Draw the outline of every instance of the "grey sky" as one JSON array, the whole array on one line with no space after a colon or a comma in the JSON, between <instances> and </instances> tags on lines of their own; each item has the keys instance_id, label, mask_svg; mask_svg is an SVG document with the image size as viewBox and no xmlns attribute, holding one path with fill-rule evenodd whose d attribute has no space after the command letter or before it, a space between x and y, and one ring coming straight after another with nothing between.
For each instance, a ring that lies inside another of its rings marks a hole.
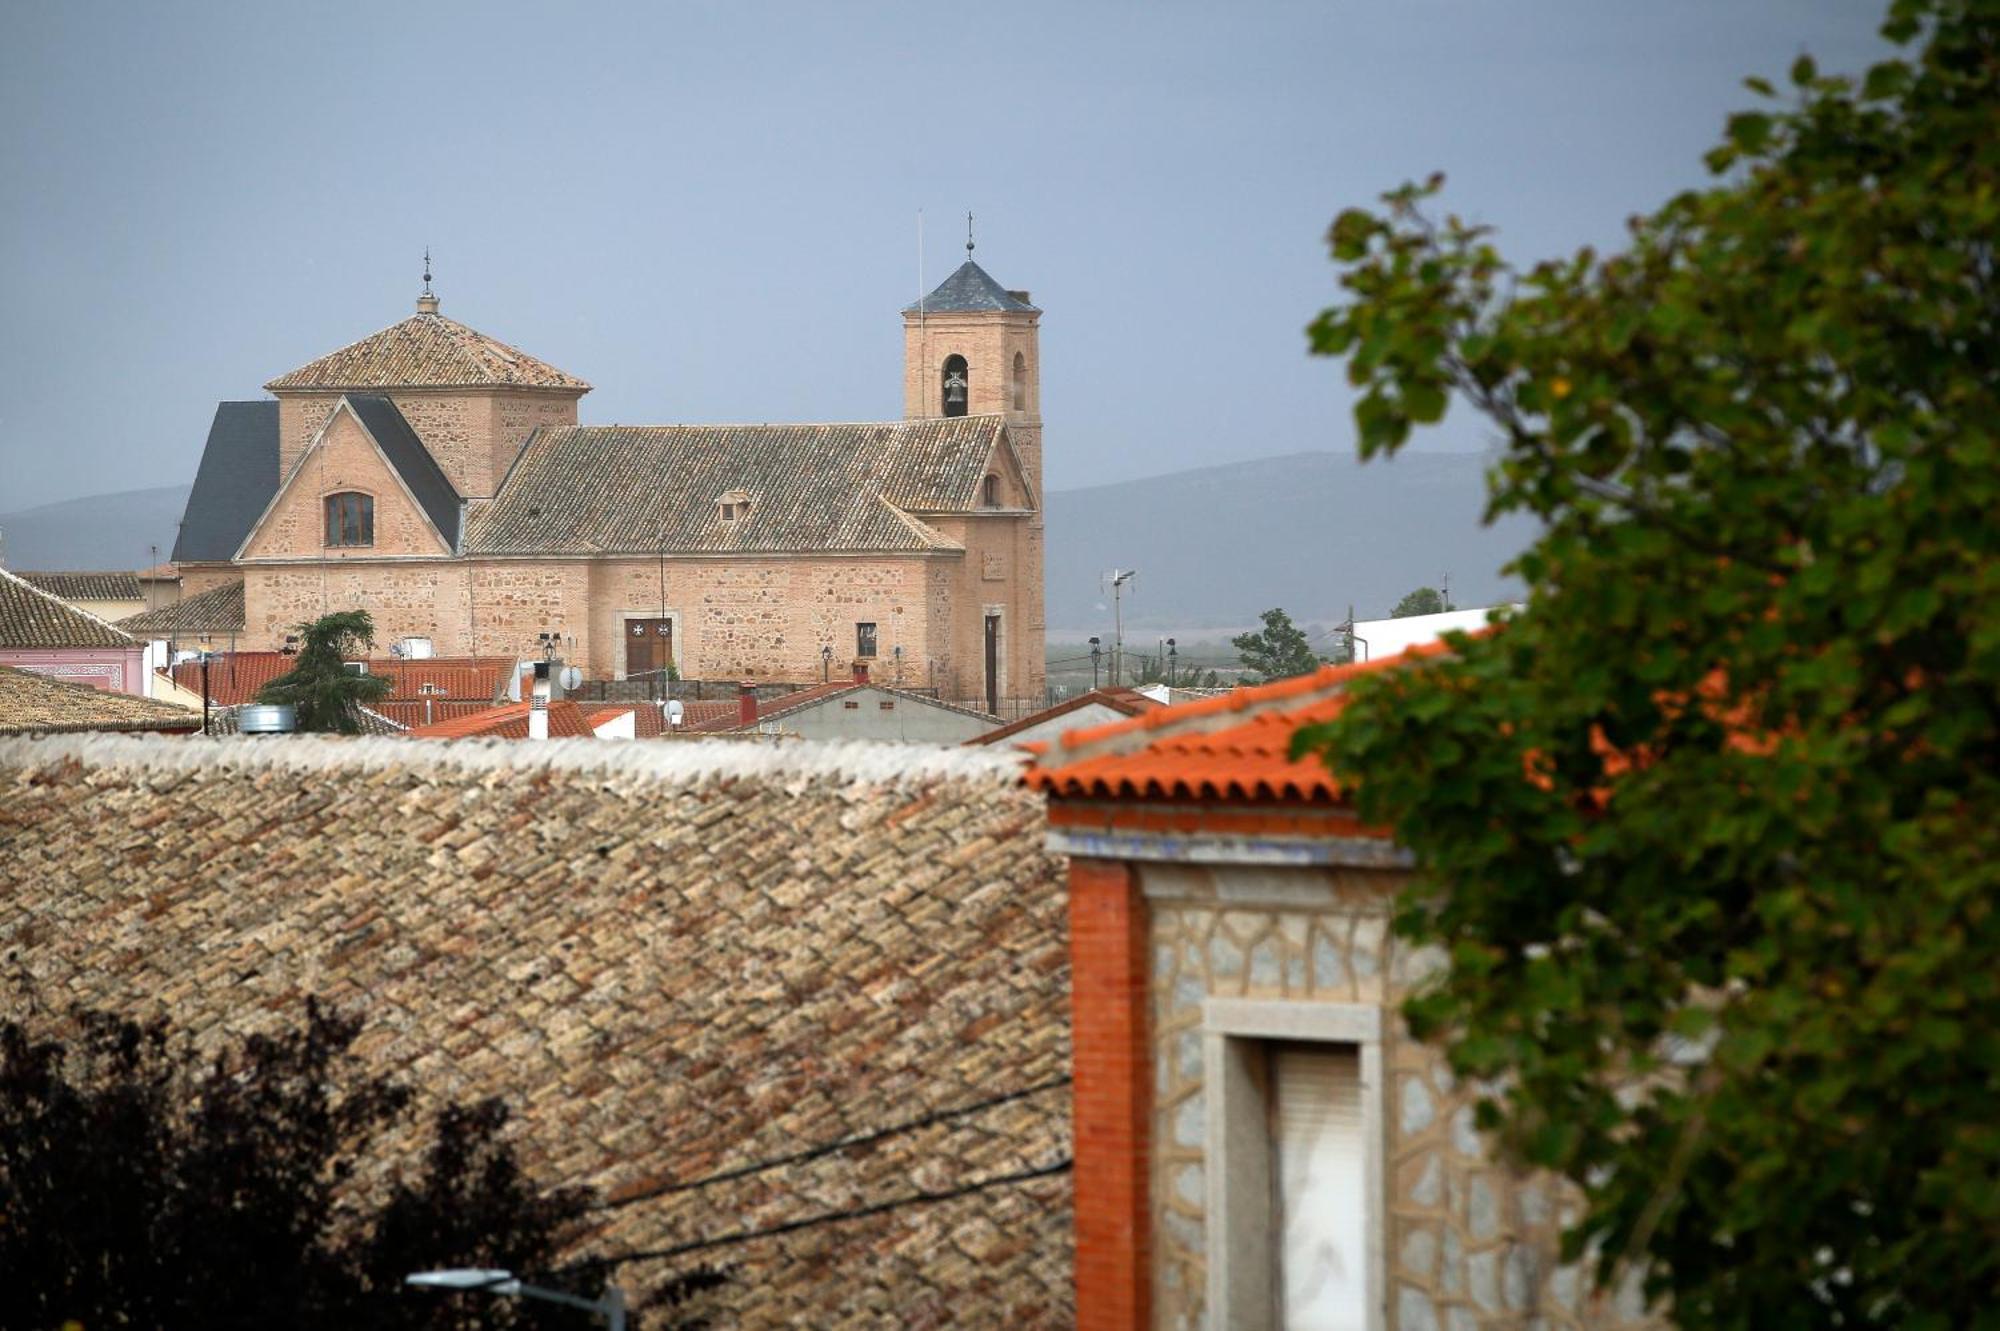
<instances>
[{"instance_id":1,"label":"grey sky","mask_svg":"<svg viewBox=\"0 0 2000 1331\"><path fill-rule=\"evenodd\" d=\"M1702 178L1699 162L1751 72L1778 73L1806 48L1826 67L1857 69L1876 56L1879 4L1834 0L1322 0L1315 3L907 5L867 4L105 4L12 1L0 13L0 461L0 512L82 494L189 481L215 401L261 397L261 382L409 314L428 243L445 312L593 381L585 422L864 419L900 415L900 306L916 296L915 211L925 208L931 283L963 258L963 210L977 210L980 263L1042 305L1048 483L1059 488L1304 449L1350 446L1339 367L1305 358L1300 328L1334 291L1320 236L1336 210L1441 167L1453 207L1494 224L1516 258L1618 240L1623 218ZM1459 421L1421 446L1477 447L1473 426Z\"/></svg>"}]
</instances>

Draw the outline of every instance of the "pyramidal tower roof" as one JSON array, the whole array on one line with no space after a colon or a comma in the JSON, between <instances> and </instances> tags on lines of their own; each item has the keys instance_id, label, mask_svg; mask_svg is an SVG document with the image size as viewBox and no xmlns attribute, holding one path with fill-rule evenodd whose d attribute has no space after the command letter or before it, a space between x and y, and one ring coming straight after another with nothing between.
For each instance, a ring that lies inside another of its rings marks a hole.
<instances>
[{"instance_id":1,"label":"pyramidal tower roof","mask_svg":"<svg viewBox=\"0 0 2000 1331\"><path fill-rule=\"evenodd\" d=\"M438 298L427 293L418 300L418 313L264 384L269 391L473 387L492 386L589 391L592 385L520 350L438 313Z\"/></svg>"},{"instance_id":2,"label":"pyramidal tower roof","mask_svg":"<svg viewBox=\"0 0 2000 1331\"><path fill-rule=\"evenodd\" d=\"M957 313L994 311L1017 312L1040 312L1033 305L1005 288L969 257L962 265L920 301L905 307L905 313Z\"/></svg>"}]
</instances>

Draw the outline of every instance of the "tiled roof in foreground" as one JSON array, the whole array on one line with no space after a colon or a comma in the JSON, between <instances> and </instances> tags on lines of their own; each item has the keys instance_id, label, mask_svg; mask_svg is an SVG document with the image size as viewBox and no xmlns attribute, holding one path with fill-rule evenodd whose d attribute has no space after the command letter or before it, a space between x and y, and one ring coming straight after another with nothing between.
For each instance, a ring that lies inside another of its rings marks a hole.
<instances>
[{"instance_id":1,"label":"tiled roof in foreground","mask_svg":"<svg viewBox=\"0 0 2000 1331\"><path fill-rule=\"evenodd\" d=\"M433 310L416 314L264 384L271 391L509 386L587 392L591 386L585 381Z\"/></svg>"},{"instance_id":2,"label":"tiled roof in foreground","mask_svg":"<svg viewBox=\"0 0 2000 1331\"><path fill-rule=\"evenodd\" d=\"M569 1250L572 1257L651 1249L885 1204L891 1209L703 1252L736 1269L718 1325L738 1328L1063 1327L1073 1323L1069 1177L995 1183L1068 1160L1067 958L1059 865L1045 854L1041 798L1020 786L1016 762L978 751L868 745L520 743L293 738L208 744L93 737L0 743L0 937L44 1000L37 1021L68 1003L173 1017L204 1046L299 1019L308 994L363 1013L360 1053L418 1090L402 1163L417 1165L423 1110L439 1096L503 1095L519 1114L526 1164L538 1181L594 1184L618 1205ZM801 1163L674 1193L656 1190L889 1128L889 1136ZM650 1261L620 1268L626 1290L644 1290L677 1265ZM27 989L0 985L0 1014L29 1018ZM974 1188L946 1201L911 1198Z\"/></svg>"},{"instance_id":3,"label":"tiled roof in foreground","mask_svg":"<svg viewBox=\"0 0 2000 1331\"><path fill-rule=\"evenodd\" d=\"M0 665L0 735L43 735L82 732L184 732L200 730L201 714L182 707L129 694L100 689ZM4 833L0 835L0 848L6 844Z\"/></svg>"},{"instance_id":4,"label":"tiled roof in foreground","mask_svg":"<svg viewBox=\"0 0 2000 1331\"><path fill-rule=\"evenodd\" d=\"M1064 733L1057 740L1026 746L1037 756L1028 783L1056 798L1333 805L1344 801L1344 791L1328 769L1315 758L1291 759L1291 737L1301 727L1334 719L1347 703L1345 684L1360 674L1392 668L1445 649L1441 642L1373 662L1321 668L1315 672L1265 685L1236 689L1224 695L1146 712L1129 719Z\"/></svg>"},{"instance_id":5,"label":"tiled roof in foreground","mask_svg":"<svg viewBox=\"0 0 2000 1331\"><path fill-rule=\"evenodd\" d=\"M0 568L0 648L42 649L53 648L133 648L136 640L100 618L34 586L17 575Z\"/></svg>"},{"instance_id":6,"label":"tiled roof in foreground","mask_svg":"<svg viewBox=\"0 0 2000 1331\"><path fill-rule=\"evenodd\" d=\"M980 416L846 424L564 427L539 431L526 445L492 501L473 510L466 525L467 555L538 553L913 552L960 549L914 515L975 510L989 460L1006 436L1001 416ZM749 501L748 516L725 522L718 500L741 492Z\"/></svg>"}]
</instances>

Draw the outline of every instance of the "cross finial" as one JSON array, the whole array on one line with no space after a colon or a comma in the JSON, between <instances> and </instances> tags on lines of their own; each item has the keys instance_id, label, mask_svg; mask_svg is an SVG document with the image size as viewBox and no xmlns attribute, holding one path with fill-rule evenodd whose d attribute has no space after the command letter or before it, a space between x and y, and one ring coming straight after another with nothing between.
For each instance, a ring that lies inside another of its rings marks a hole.
<instances>
[{"instance_id":1,"label":"cross finial","mask_svg":"<svg viewBox=\"0 0 2000 1331\"><path fill-rule=\"evenodd\" d=\"M427 296L431 295L431 283L432 279L431 268L431 259L427 245L424 254L424 270L423 274L424 290L423 294Z\"/></svg>"},{"instance_id":2,"label":"cross finial","mask_svg":"<svg viewBox=\"0 0 2000 1331\"><path fill-rule=\"evenodd\" d=\"M965 247L970 261L974 248L973 225L973 213L969 210L967 214L967 239Z\"/></svg>"}]
</instances>

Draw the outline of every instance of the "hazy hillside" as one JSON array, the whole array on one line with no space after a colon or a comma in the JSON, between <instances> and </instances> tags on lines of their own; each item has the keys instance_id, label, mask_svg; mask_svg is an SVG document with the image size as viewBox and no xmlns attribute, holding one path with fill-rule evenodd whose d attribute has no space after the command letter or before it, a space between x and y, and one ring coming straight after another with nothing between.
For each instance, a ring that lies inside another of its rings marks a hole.
<instances>
[{"instance_id":1,"label":"hazy hillside","mask_svg":"<svg viewBox=\"0 0 2000 1331\"><path fill-rule=\"evenodd\" d=\"M1364 465L1345 453L1304 453L1077 490L1053 491L1048 495L1047 620L1053 636L1108 628L1111 613L1099 576L1115 566L1141 572L1126 601L1128 625L1137 628L1239 627L1275 604L1302 620L1335 622L1352 602L1361 617L1385 615L1402 593L1450 574L1453 600L1469 606L1504 599L1510 589L1496 570L1525 544L1529 526L1518 521L1495 528L1481 528L1484 460L1469 454L1416 453ZM147 564L149 542L167 557L188 487L166 487L80 499L0 516L6 566L12 568L136 568Z\"/></svg>"},{"instance_id":2,"label":"hazy hillside","mask_svg":"<svg viewBox=\"0 0 2000 1331\"><path fill-rule=\"evenodd\" d=\"M1527 543L1533 527L1519 519L1491 528L1480 526L1485 494L1483 458L1472 454L1406 453L1393 460L1361 464L1349 453L1296 454L1084 489L1050 492L1048 499L1046 618L1052 637L1109 627L1111 613L1100 575L1114 567L1139 569L1137 585L1125 599L1127 626L1173 629L1249 625L1263 609L1282 605L1295 619L1333 622L1343 618L1350 602L1361 617L1384 616L1405 592L1449 575L1452 600L1464 606L1504 600L1514 589L1497 571Z\"/></svg>"},{"instance_id":3,"label":"hazy hillside","mask_svg":"<svg viewBox=\"0 0 2000 1331\"><path fill-rule=\"evenodd\" d=\"M171 552L190 486L174 486L130 491L61 502L0 515L0 563L13 570L136 569L155 561L148 546L157 546L157 560L165 560Z\"/></svg>"}]
</instances>

